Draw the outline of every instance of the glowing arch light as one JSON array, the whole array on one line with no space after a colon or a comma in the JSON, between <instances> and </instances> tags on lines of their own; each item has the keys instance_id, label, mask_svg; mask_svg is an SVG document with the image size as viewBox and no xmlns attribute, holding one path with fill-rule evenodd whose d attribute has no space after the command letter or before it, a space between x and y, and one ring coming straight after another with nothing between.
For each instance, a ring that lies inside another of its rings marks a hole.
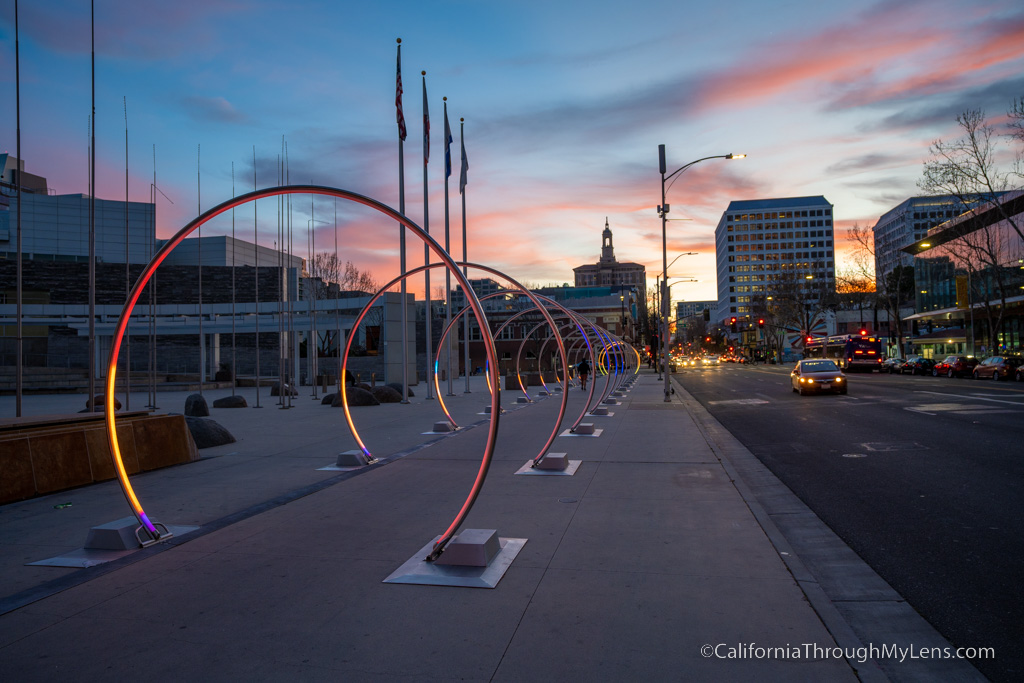
<instances>
[{"instance_id":1,"label":"glowing arch light","mask_svg":"<svg viewBox=\"0 0 1024 683\"><path fill-rule=\"evenodd\" d=\"M143 545L156 542L171 535L163 525L154 524L146 513L131 484L124 465L116 430L116 418L114 405L117 365L119 350L132 312L144 288L158 268L188 235L215 217L241 205L264 198L295 194L310 194L334 197L364 205L399 223L422 240L453 274L458 284L462 286L470 306L477 319L485 323L486 317L478 298L466 278L446 251L425 231L399 212L371 198L342 189L312 185L290 185L262 189L237 196L210 209L191 221L166 242L147 265L132 288L114 330L108 362L105 399L105 423L109 447L117 478L128 503L141 526L136 534ZM492 395L492 414L483 458L468 497L452 523L435 544L428 559L436 559L461 525L479 494L493 457L498 428L497 394ZM481 335L491 365L489 372L495 374L491 379L497 384L497 359L493 339L488 332ZM481 330L487 329L486 324L481 324Z\"/></svg>"}]
</instances>

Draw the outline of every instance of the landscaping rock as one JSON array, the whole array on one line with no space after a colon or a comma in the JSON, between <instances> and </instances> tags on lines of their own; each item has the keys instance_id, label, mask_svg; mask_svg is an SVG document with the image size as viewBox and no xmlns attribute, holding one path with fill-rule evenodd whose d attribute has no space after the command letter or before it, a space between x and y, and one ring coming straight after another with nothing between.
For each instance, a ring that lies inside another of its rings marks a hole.
<instances>
[{"instance_id":1,"label":"landscaping rock","mask_svg":"<svg viewBox=\"0 0 1024 683\"><path fill-rule=\"evenodd\" d=\"M381 403L400 403L402 400L402 395L400 391L396 391L392 386L385 385L374 387L371 391L372 395Z\"/></svg>"},{"instance_id":2,"label":"landscaping rock","mask_svg":"<svg viewBox=\"0 0 1024 683\"><path fill-rule=\"evenodd\" d=\"M334 393L325 394L321 402L322 405L333 405L334 400L340 395L336 392Z\"/></svg>"},{"instance_id":3,"label":"landscaping rock","mask_svg":"<svg viewBox=\"0 0 1024 683\"><path fill-rule=\"evenodd\" d=\"M230 432L214 420L209 418L193 417L185 416L186 422L197 448L201 449L213 447L235 442L236 440Z\"/></svg>"},{"instance_id":4,"label":"landscaping rock","mask_svg":"<svg viewBox=\"0 0 1024 683\"><path fill-rule=\"evenodd\" d=\"M184 415L191 417L206 417L210 415L208 404L205 399L201 394L196 393L188 396L185 402Z\"/></svg>"},{"instance_id":5,"label":"landscaping rock","mask_svg":"<svg viewBox=\"0 0 1024 683\"><path fill-rule=\"evenodd\" d=\"M403 388L401 383L389 383L384 386L391 387L397 391L400 396L402 395ZM408 396L411 397L415 396L412 387L408 387Z\"/></svg>"},{"instance_id":6,"label":"landscaping rock","mask_svg":"<svg viewBox=\"0 0 1024 683\"><path fill-rule=\"evenodd\" d=\"M372 387L369 385L365 383L359 383L355 385L355 386L362 389L366 391L372 391Z\"/></svg>"},{"instance_id":7,"label":"landscaping rock","mask_svg":"<svg viewBox=\"0 0 1024 683\"><path fill-rule=\"evenodd\" d=\"M214 408L243 408L248 407L246 399L239 395L237 395L224 397L216 400L212 404Z\"/></svg>"},{"instance_id":8,"label":"landscaping rock","mask_svg":"<svg viewBox=\"0 0 1024 683\"><path fill-rule=\"evenodd\" d=\"M356 387L352 387L346 390L346 394L349 406L373 406L381 404L371 392L360 389ZM336 396L332 404L333 407L342 407L341 396L339 392Z\"/></svg>"},{"instance_id":9,"label":"landscaping rock","mask_svg":"<svg viewBox=\"0 0 1024 683\"><path fill-rule=\"evenodd\" d=\"M87 400L85 410L79 412L89 412L95 408L95 412L101 412L105 410L104 406L105 404L105 395L96 395L93 399ZM115 410L120 410L122 406L119 400L115 396L114 403Z\"/></svg>"}]
</instances>

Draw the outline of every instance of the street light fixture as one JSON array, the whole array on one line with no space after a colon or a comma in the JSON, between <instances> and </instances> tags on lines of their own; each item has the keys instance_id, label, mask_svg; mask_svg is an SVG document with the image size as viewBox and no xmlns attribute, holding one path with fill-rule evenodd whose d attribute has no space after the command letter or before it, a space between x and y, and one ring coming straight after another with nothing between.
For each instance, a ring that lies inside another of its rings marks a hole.
<instances>
[{"instance_id":1,"label":"street light fixture","mask_svg":"<svg viewBox=\"0 0 1024 683\"><path fill-rule=\"evenodd\" d=\"M686 164L667 175L666 154L666 146L662 144L658 146L659 156L659 169L661 176L661 204L656 208L662 221L663 263L663 274L667 274L668 267L667 256L667 215L671 208L666 202L666 181L678 176L688 168L703 161L719 158L728 159L739 159L744 158L746 154L737 154L715 155L701 158ZM666 370L664 378L664 402L671 402L667 364L668 352L667 339L663 338L662 343L663 360L666 364ZM668 289L663 280L662 303L662 319L666 322L665 327L667 332L668 304Z\"/></svg>"}]
</instances>

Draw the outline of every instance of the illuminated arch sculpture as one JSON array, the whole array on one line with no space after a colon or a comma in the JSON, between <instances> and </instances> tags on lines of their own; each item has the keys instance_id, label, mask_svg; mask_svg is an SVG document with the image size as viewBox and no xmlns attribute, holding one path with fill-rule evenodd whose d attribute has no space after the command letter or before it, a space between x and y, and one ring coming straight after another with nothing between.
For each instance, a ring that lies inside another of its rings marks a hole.
<instances>
[{"instance_id":1,"label":"illuminated arch sculpture","mask_svg":"<svg viewBox=\"0 0 1024 683\"><path fill-rule=\"evenodd\" d=\"M464 289L470 307L484 329L488 328L483 308L468 281L449 254L425 231L399 212L371 198L342 189L312 185L291 185L262 189L237 196L210 209L191 221L163 245L147 265L132 288L114 330L108 362L105 396L105 422L108 441L117 478L128 503L140 524L135 534L141 545L149 545L171 536L166 527L150 520L132 487L123 462L116 430L116 416L114 407L117 365L119 350L132 312L144 288L160 265L187 236L213 218L241 205L264 198L295 194L309 194L334 197L364 205L399 223L418 237L436 255ZM493 456L498 428L497 392L492 397L492 411L487 440L481 464L469 496L449 528L436 542L429 559L436 559L464 520L481 489ZM498 366L493 339L488 332L481 335L496 383Z\"/></svg>"}]
</instances>

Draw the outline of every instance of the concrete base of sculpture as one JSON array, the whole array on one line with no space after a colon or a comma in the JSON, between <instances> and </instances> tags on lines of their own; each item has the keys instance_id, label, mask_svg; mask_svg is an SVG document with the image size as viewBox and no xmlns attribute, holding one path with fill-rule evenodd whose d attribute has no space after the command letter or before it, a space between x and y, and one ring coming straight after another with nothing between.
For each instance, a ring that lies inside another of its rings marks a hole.
<instances>
[{"instance_id":1,"label":"concrete base of sculpture","mask_svg":"<svg viewBox=\"0 0 1024 683\"><path fill-rule=\"evenodd\" d=\"M496 530L492 529L466 529L452 538L445 548L443 553L435 560L435 564L480 567L486 567L500 550L500 546Z\"/></svg>"},{"instance_id":2,"label":"concrete base of sculpture","mask_svg":"<svg viewBox=\"0 0 1024 683\"><path fill-rule=\"evenodd\" d=\"M594 429L593 423L582 423L577 428L575 432L567 429L558 436L565 437L578 437L591 438L600 437L603 432L603 429Z\"/></svg>"},{"instance_id":3,"label":"concrete base of sculpture","mask_svg":"<svg viewBox=\"0 0 1024 683\"><path fill-rule=\"evenodd\" d=\"M605 416L609 415L608 408L603 406L597 406L588 414L595 416Z\"/></svg>"},{"instance_id":4,"label":"concrete base of sculpture","mask_svg":"<svg viewBox=\"0 0 1024 683\"><path fill-rule=\"evenodd\" d=\"M453 433L457 430L449 421L441 421L439 422L435 422L431 431L421 433L425 435L434 434L448 434Z\"/></svg>"},{"instance_id":5,"label":"concrete base of sculpture","mask_svg":"<svg viewBox=\"0 0 1024 683\"><path fill-rule=\"evenodd\" d=\"M608 405L620 405L620 403L614 398L608 398L603 401L603 404Z\"/></svg>"},{"instance_id":6,"label":"concrete base of sculpture","mask_svg":"<svg viewBox=\"0 0 1024 683\"><path fill-rule=\"evenodd\" d=\"M362 450L354 449L340 453L337 458L336 467L359 467L367 465L370 461Z\"/></svg>"},{"instance_id":7,"label":"concrete base of sculpture","mask_svg":"<svg viewBox=\"0 0 1024 683\"><path fill-rule=\"evenodd\" d=\"M514 473L518 475L553 476L570 476L574 475L581 465L582 460L570 460L566 459L564 469L542 469L540 465L534 467L532 459L527 462ZM565 455L563 454L549 454L545 458L545 460L552 455Z\"/></svg>"},{"instance_id":8,"label":"concrete base of sculpture","mask_svg":"<svg viewBox=\"0 0 1024 683\"><path fill-rule=\"evenodd\" d=\"M424 559L432 551L434 543L441 537L437 536L382 582L387 583L395 583L484 588L495 588L498 583L527 541L527 538L497 538L499 549L486 567L462 565L440 564L439 561L429 562ZM440 557L447 555L454 538Z\"/></svg>"},{"instance_id":9,"label":"concrete base of sculpture","mask_svg":"<svg viewBox=\"0 0 1024 683\"><path fill-rule=\"evenodd\" d=\"M527 404L533 402L527 397L517 397L516 399L516 403L519 404Z\"/></svg>"},{"instance_id":10,"label":"concrete base of sculpture","mask_svg":"<svg viewBox=\"0 0 1024 683\"><path fill-rule=\"evenodd\" d=\"M156 525L161 534L160 540L152 538L133 515L91 528L88 534L85 547L54 557L26 564L32 566L45 566L75 568L84 568L96 566L118 559L142 548L175 536L180 536L198 529L198 526L175 525Z\"/></svg>"}]
</instances>

